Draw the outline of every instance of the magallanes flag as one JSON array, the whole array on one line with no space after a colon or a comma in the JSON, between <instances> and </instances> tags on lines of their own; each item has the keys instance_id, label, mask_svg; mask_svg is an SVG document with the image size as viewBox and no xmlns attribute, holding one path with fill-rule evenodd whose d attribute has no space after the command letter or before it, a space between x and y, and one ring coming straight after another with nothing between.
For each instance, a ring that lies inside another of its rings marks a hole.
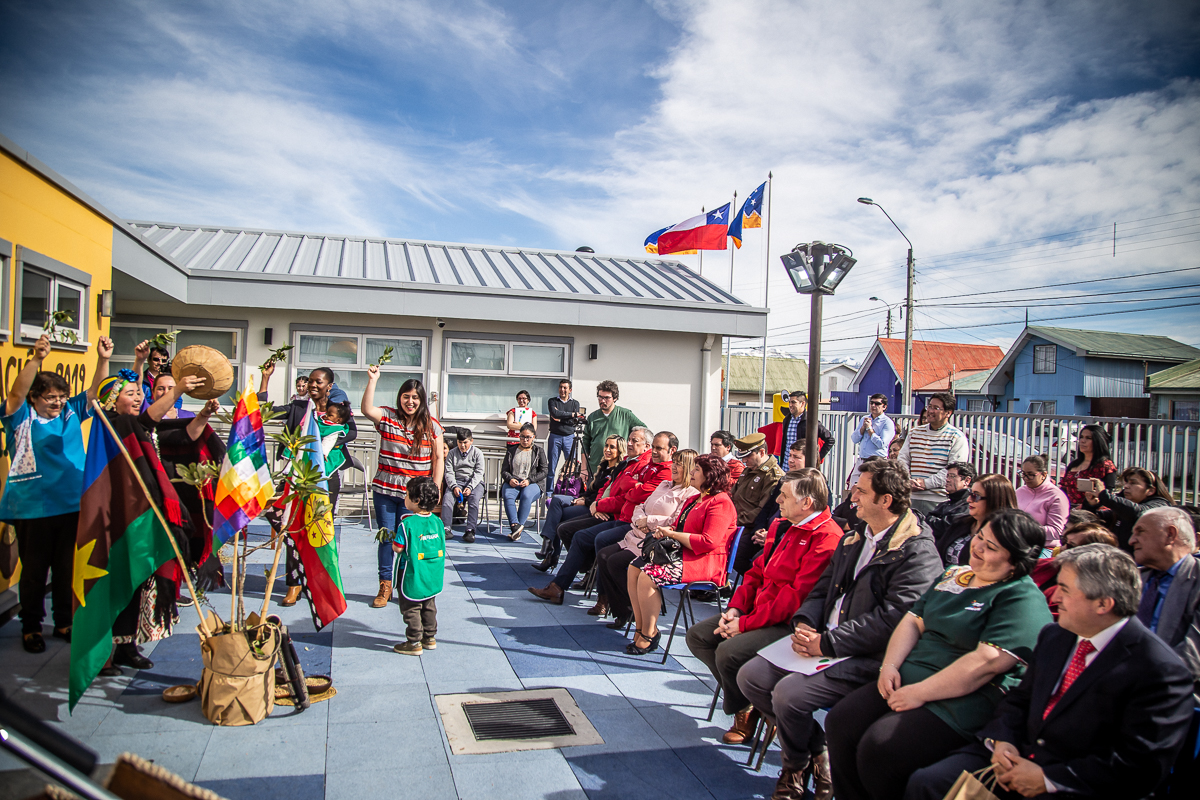
<instances>
[{"instance_id":1,"label":"magallanes flag","mask_svg":"<svg viewBox=\"0 0 1200 800\"><path fill-rule=\"evenodd\" d=\"M182 529L183 519L179 499L162 468L149 435L134 416L105 413L133 462L132 467L117 441L101 419L93 419L87 450L74 559L73 590L76 607L73 619L69 677L69 706L72 710L113 651L112 629L117 616L128 606L136 591L158 568L176 556L170 537L176 534L165 528L151 503L152 498L168 524Z\"/></svg>"}]
</instances>

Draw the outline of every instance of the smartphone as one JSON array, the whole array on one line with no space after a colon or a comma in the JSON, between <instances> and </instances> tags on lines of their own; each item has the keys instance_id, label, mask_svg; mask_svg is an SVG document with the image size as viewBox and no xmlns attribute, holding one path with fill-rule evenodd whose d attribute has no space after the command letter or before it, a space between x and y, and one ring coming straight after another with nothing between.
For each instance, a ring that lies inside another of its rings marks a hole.
<instances>
[{"instance_id":1,"label":"smartphone","mask_svg":"<svg viewBox=\"0 0 1200 800\"><path fill-rule=\"evenodd\" d=\"M1077 479L1077 490L1083 492L1092 492L1093 490L1092 479Z\"/></svg>"}]
</instances>

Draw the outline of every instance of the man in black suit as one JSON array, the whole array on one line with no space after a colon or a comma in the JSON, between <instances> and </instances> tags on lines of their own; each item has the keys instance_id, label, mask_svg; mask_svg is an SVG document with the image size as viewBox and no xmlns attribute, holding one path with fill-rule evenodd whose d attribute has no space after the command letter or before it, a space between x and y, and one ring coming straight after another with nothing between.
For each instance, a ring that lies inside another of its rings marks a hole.
<instances>
[{"instance_id":1,"label":"man in black suit","mask_svg":"<svg viewBox=\"0 0 1200 800\"><path fill-rule=\"evenodd\" d=\"M977 734L979 741L912 775L904 798L941 800L963 770L973 771L992 765L999 783L996 793L1002 798L1054 796L1112 798L1143 798L1165 779L1185 739L1192 714L1192 676L1176 654L1135 618L1141 584L1133 558L1110 545L1092 544L1068 550L1058 556L1059 621L1043 628L1028 669L1020 685L1002 700L992 721Z\"/></svg>"}]
</instances>

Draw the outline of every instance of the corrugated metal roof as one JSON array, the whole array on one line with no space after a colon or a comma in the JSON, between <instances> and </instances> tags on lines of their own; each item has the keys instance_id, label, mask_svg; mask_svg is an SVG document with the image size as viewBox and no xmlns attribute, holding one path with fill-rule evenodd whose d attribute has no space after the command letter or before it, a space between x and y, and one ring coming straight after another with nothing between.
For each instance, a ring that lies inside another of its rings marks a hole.
<instances>
[{"instance_id":1,"label":"corrugated metal roof","mask_svg":"<svg viewBox=\"0 0 1200 800\"><path fill-rule=\"evenodd\" d=\"M670 260L519 248L174 224L130 220L129 227L190 270L345 278L435 285L451 289L485 288L602 298L626 298L657 301L667 305L678 303L710 303L748 308L747 304L677 262Z\"/></svg>"},{"instance_id":2,"label":"corrugated metal roof","mask_svg":"<svg viewBox=\"0 0 1200 800\"><path fill-rule=\"evenodd\" d=\"M807 391L808 368L806 360L776 357L767 357L766 389L768 396L784 390L790 391ZM731 355L730 360L729 392L760 392L762 385L762 356Z\"/></svg>"},{"instance_id":3,"label":"corrugated metal roof","mask_svg":"<svg viewBox=\"0 0 1200 800\"><path fill-rule=\"evenodd\" d=\"M979 392L991 373L991 369L973 371L969 370L958 371L953 374L953 391L958 392ZM925 392L950 391L951 376L947 375L924 386L917 387L914 391Z\"/></svg>"},{"instance_id":4,"label":"corrugated metal roof","mask_svg":"<svg viewBox=\"0 0 1200 800\"><path fill-rule=\"evenodd\" d=\"M1187 345L1165 336L1148 335L1039 326L1030 326L1027 330L1037 336L1069 346L1090 356L1182 362L1200 358L1200 349Z\"/></svg>"},{"instance_id":5,"label":"corrugated metal roof","mask_svg":"<svg viewBox=\"0 0 1200 800\"><path fill-rule=\"evenodd\" d=\"M1200 358L1189 362L1165 369L1149 375L1149 387L1151 391L1182 390L1200 390Z\"/></svg>"},{"instance_id":6,"label":"corrugated metal roof","mask_svg":"<svg viewBox=\"0 0 1200 800\"><path fill-rule=\"evenodd\" d=\"M956 386L960 385L957 376L974 375L978 372L990 373L1004 356L1004 351L997 346L964 344L914 340L912 361L914 391L935 391L947 388L949 375L953 372L956 376ZM878 344L898 377L902 378L904 365L904 339L878 338Z\"/></svg>"}]
</instances>

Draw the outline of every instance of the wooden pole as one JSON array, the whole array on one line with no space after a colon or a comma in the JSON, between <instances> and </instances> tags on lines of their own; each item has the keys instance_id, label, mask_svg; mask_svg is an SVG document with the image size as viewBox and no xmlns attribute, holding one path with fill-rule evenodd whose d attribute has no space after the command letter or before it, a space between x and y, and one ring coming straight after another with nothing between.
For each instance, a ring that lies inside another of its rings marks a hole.
<instances>
[{"instance_id":1,"label":"wooden pole","mask_svg":"<svg viewBox=\"0 0 1200 800\"><path fill-rule=\"evenodd\" d=\"M290 526L294 517L297 503L293 502L289 506L286 516L280 531L276 535L276 540L277 545L272 566L265 589L263 603L259 615L260 621L265 619L273 593L273 587L277 574L277 569L282 552L286 546L284 539L287 530Z\"/></svg>"},{"instance_id":2,"label":"wooden pole","mask_svg":"<svg viewBox=\"0 0 1200 800\"><path fill-rule=\"evenodd\" d=\"M151 508L161 525L175 553L176 558L182 569L183 575L193 601L200 620L200 629L205 637L212 635L201 612L198 596L193 585L187 565L172 534L169 526L150 494L146 485L132 458L100 405L93 397L91 402L96 416L100 419L114 439L130 467Z\"/></svg>"}]
</instances>

